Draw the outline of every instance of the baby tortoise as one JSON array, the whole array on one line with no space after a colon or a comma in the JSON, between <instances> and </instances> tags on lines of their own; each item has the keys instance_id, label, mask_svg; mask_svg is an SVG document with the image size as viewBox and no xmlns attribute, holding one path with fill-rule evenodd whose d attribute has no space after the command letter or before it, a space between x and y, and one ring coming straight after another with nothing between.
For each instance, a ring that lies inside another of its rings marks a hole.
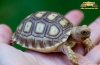
<instances>
[{"instance_id":1,"label":"baby tortoise","mask_svg":"<svg viewBox=\"0 0 100 65\"><path fill-rule=\"evenodd\" d=\"M15 42L23 47L36 51L45 53L56 52L63 52L73 64L74 65L79 65L78 62L76 54L74 53L72 49L78 41L79 42L80 42L84 44L85 46L85 50L88 51L92 48L92 44L90 38L89 39L90 35L90 29L89 27L85 25L81 26L74 26L63 16L58 13L45 11L40 11L30 15L24 19L18 27L16 32L15 33L12 38L13 42Z\"/></svg>"}]
</instances>

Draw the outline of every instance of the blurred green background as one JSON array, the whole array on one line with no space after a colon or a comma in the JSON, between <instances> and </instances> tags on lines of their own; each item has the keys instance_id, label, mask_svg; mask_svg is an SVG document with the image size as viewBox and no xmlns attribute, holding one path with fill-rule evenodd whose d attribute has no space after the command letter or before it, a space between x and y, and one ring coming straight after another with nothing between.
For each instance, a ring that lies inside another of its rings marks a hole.
<instances>
[{"instance_id":1,"label":"blurred green background","mask_svg":"<svg viewBox=\"0 0 100 65\"><path fill-rule=\"evenodd\" d=\"M82 10L85 16L85 17L82 23L80 24L87 24L87 25L96 19L100 14L100 4L100 0L0 0L0 23L6 24L10 26L12 28L13 32L17 29L16 28L23 18L24 18L28 15L34 12L42 10L52 11L59 12L64 15L65 14L69 11L75 9L80 9L80 5L84 2L90 1L92 2L96 2L96 3L99 7L98 7L99 9L94 9L96 10L91 9L87 10Z\"/></svg>"},{"instance_id":2,"label":"blurred green background","mask_svg":"<svg viewBox=\"0 0 100 65\"><path fill-rule=\"evenodd\" d=\"M52 11L59 12L64 15L66 13L71 10L76 9L80 9L80 5L84 2L87 1L96 2L97 5L100 6L100 0L0 0L0 23L4 23L8 25L12 28L13 31L15 31L18 24L19 24L22 19L33 12L39 11L42 10ZM81 10L83 11L85 15L85 19L84 19L82 24L88 24L94 20L100 15L100 8L97 10L90 10L92 9L88 10Z\"/></svg>"}]
</instances>

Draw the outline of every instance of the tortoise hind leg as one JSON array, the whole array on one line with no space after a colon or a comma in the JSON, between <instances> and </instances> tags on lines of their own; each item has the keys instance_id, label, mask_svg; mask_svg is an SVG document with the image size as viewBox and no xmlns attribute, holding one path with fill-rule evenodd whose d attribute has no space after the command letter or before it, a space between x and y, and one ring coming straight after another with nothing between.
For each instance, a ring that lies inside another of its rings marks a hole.
<instances>
[{"instance_id":1,"label":"tortoise hind leg","mask_svg":"<svg viewBox=\"0 0 100 65\"><path fill-rule=\"evenodd\" d=\"M78 62L78 61L77 57L73 51L70 46L63 45L61 49L62 52L67 55L68 59L72 62L73 65L79 65Z\"/></svg>"}]
</instances>

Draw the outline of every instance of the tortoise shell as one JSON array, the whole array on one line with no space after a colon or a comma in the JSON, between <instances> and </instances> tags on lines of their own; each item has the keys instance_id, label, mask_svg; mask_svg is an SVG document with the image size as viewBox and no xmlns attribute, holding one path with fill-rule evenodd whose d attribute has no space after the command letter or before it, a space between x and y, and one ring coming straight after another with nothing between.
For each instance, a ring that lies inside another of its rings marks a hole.
<instances>
[{"instance_id":1,"label":"tortoise shell","mask_svg":"<svg viewBox=\"0 0 100 65\"><path fill-rule=\"evenodd\" d=\"M20 24L18 27L16 32L15 33L13 37L13 41L14 39L18 45L19 44L23 47L33 50L41 52L54 52L56 49L57 48L63 44L64 44L65 40L66 42L71 32L71 29L73 26L66 18L58 13L54 12L42 11L38 11L40 12L33 13L25 18Z\"/></svg>"}]
</instances>

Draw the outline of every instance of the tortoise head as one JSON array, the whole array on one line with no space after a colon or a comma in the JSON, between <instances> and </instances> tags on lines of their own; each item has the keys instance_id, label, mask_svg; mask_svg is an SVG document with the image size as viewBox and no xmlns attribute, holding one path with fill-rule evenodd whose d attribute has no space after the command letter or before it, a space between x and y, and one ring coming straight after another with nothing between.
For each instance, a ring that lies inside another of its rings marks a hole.
<instances>
[{"instance_id":1,"label":"tortoise head","mask_svg":"<svg viewBox=\"0 0 100 65\"><path fill-rule=\"evenodd\" d=\"M72 32L72 36L75 40L79 41L80 40L85 40L85 39L90 37L90 28L86 25L82 25L84 26L79 26L73 27Z\"/></svg>"}]
</instances>

